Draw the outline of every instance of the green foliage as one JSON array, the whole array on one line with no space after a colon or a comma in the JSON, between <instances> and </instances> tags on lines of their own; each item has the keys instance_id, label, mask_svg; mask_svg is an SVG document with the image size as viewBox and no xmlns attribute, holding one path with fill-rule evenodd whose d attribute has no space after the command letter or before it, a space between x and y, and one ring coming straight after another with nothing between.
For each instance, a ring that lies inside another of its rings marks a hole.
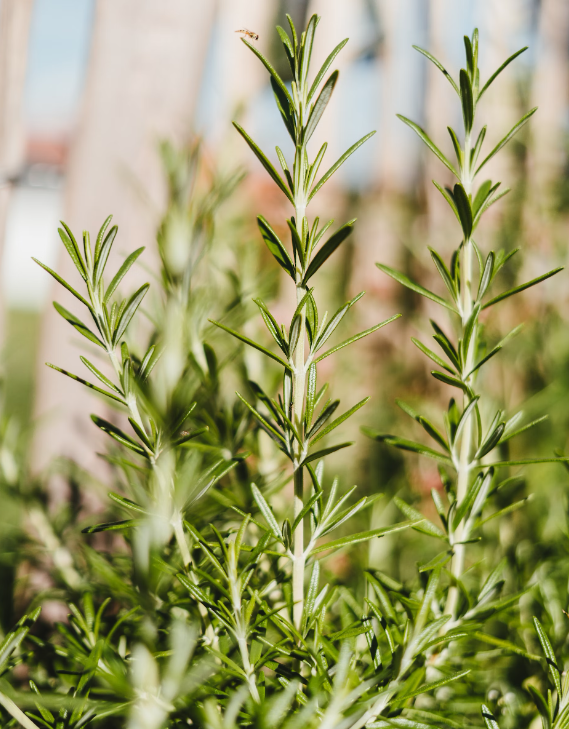
<instances>
[{"instance_id":1,"label":"green foliage","mask_svg":"<svg viewBox=\"0 0 569 729\"><path fill-rule=\"evenodd\" d=\"M240 181L239 173L223 179L205 171L198 144L179 151L166 142L160 148L168 185L168 206L157 232L157 282L122 296L143 248L126 257L112 278L107 274L117 230L107 218L92 245L88 232L79 244L65 223L58 233L80 277L76 286L40 263L87 311L86 322L56 302L56 311L87 341L81 362L98 384L51 364L53 369L105 398L105 417L91 415L92 424L109 437L103 457L110 467L107 511L95 525L69 510L53 519L36 492L27 505L40 543L55 556L52 585L44 596L67 602L69 615L52 629L38 622L39 608L30 610L0 643L0 710L5 727L76 729L89 725L133 729L192 726L219 729L248 726L263 728L480 727L498 728L499 708L491 703L486 668L499 659L502 677L512 656L535 667L542 659L529 649L516 607L531 585L509 590L507 560L467 567L467 548L487 537L487 524L525 505L525 498L502 505L500 495L520 488L521 481L502 472L513 465L569 461L567 457L512 458L506 443L543 419L524 424L485 407L490 398L477 380L508 340L486 343L481 312L559 272L559 268L498 294L492 290L496 276L513 255L502 251L484 256L472 237L483 215L503 194L489 180L474 188L478 172L530 118L532 109L479 165L486 127L473 139L479 100L516 53L479 90L478 31L465 40L466 66L455 80L429 52L417 49L445 74L462 103L464 142L449 128L457 162L451 162L418 125L401 116L458 181L452 188L436 184L457 219L462 240L448 263L435 249L429 252L444 285L437 294L388 266L377 264L382 272L448 311L452 328L432 321L435 345L412 341L437 367L432 378L455 389L440 425L401 400L397 403L435 444L365 429L374 440L437 461L442 487L432 489L433 512L430 516L399 495L392 502L405 518L380 526L368 520L382 505L379 489L358 498L336 478L325 478L325 459L353 444L335 436L369 398L341 407L322 382L321 361L399 318L397 314L359 333L338 336L340 326L363 292L346 302L331 316L321 310L319 284L336 251L354 231L354 219L336 228L308 216L307 207L322 185L374 132L357 141L319 178L326 142L311 161L308 148L340 77L330 66L347 41L336 46L313 78L310 64L318 17L313 15L300 37L289 17L290 32L277 28L292 75L290 90L267 58L244 40L268 72L277 107L295 148L291 161L277 148L282 175L242 127L235 127L294 209L280 227L258 216L259 234L297 302L288 322L281 325L265 301L264 276L251 282L251 270L222 270L214 229L220 207ZM537 618L533 620L548 672L523 684L545 728L569 727L568 685L553 643ZM413 539L435 543L406 584L367 564L361 547L383 537ZM361 580L343 580L328 565L349 548L359 557ZM250 307L242 292L255 290L254 302L270 337L242 332ZM262 384L252 381L242 345L261 363ZM227 372L240 391L233 395L223 383ZM545 677L552 683L546 698L538 687ZM71 472L70 479L87 483L87 475ZM276 232L289 229L290 245Z\"/></svg>"}]
</instances>

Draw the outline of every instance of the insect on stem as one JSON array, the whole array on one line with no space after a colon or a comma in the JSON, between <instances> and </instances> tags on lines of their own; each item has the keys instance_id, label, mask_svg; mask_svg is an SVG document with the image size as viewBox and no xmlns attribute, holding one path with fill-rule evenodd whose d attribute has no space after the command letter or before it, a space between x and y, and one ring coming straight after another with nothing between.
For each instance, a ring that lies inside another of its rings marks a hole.
<instances>
[{"instance_id":1,"label":"insect on stem","mask_svg":"<svg viewBox=\"0 0 569 729\"><path fill-rule=\"evenodd\" d=\"M248 37L256 41L259 39L259 35L256 33L247 29L240 29L235 31L235 33L238 33Z\"/></svg>"}]
</instances>

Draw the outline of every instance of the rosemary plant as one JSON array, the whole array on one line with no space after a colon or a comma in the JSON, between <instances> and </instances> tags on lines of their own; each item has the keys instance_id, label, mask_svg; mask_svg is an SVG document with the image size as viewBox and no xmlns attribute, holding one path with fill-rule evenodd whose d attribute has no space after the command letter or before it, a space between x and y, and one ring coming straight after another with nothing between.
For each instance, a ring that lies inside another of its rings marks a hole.
<instances>
[{"instance_id":1,"label":"rosemary plant","mask_svg":"<svg viewBox=\"0 0 569 729\"><path fill-rule=\"evenodd\" d=\"M444 325L431 321L439 353L413 337L413 343L438 367L430 373L437 380L462 392L462 404L452 397L444 417L444 431L402 400L397 404L423 428L434 442L435 447L395 436L366 430L371 437L400 449L431 458L437 462L446 499L435 489L430 491L441 525L426 520L414 528L440 540L442 549L435 557L419 566L421 572L434 574L450 563L448 590L438 598L444 603L445 620L439 629L443 635L450 630L473 630L477 639L520 653L518 636L512 635L513 642L500 643L480 629L480 622L517 603L523 591L505 598L501 597L505 559L495 566L482 585L464 581L467 544L480 540L483 524L523 507L526 497L488 514L491 497L502 488L521 481L515 477L499 479L498 474L506 467L566 460L554 457L510 459L506 444L514 437L541 422L544 417L522 424L522 411L507 419L502 410L493 411L491 398L476 384L478 376L518 327L497 343L489 343L481 319L482 312L558 273L562 268L556 268L520 285L493 295L488 293L497 274L519 250L482 253L473 236L484 213L508 192L489 180L476 184L478 176L486 165L526 123L537 109L530 110L487 155L482 154L486 125L475 134L474 127L478 103L496 78L525 48L514 54L481 86L478 65L478 32L474 31L472 38L465 37L466 65L456 82L441 63L425 50L418 48L448 79L461 104L464 128L462 145L454 129L448 128L456 158L452 163L418 124L399 116L425 143L457 180L452 188L434 183L452 210L460 227L462 242L453 253L448 267L439 253L430 248L432 260L447 290L446 297L426 289L403 274L383 264L377 264L379 269L413 291L435 302L451 314L456 340L447 335ZM418 517L418 511L398 498L398 506L409 518ZM486 726L496 729L498 725L488 708L482 707ZM442 651L436 661L456 660ZM539 638L546 652L542 630ZM558 688L559 702L563 693ZM475 276L475 260L479 269Z\"/></svg>"},{"instance_id":2,"label":"rosemary plant","mask_svg":"<svg viewBox=\"0 0 569 729\"><path fill-rule=\"evenodd\" d=\"M378 440L437 460L447 501L435 489L431 494L442 524L436 524L399 498L395 501L408 520L385 527L329 536L380 496L351 500L354 493L324 479L324 458L350 445L323 440L367 402L367 397L337 417L339 401L326 399L327 385L318 384L319 362L397 318L393 318L331 345L330 340L361 293L329 316L319 314L315 286L322 269L353 230L354 219L330 233L333 221L309 220L308 204L344 161L372 135L364 136L320 176L326 143L312 157L308 147L337 82L338 72L327 73L346 40L336 46L312 79L309 66L318 17L312 16L303 34L277 28L293 78L289 89L270 62L248 40L243 40L269 72L276 103L294 145L291 163L277 147L280 173L239 124L237 129L291 205L291 217L280 227L258 217L261 237L294 288L296 306L287 327L279 324L261 297L254 301L275 344L267 347L238 332L246 316L237 275L228 301L209 308L210 273L205 268L217 208L238 180L216 180L204 195L197 193L198 147L178 152L169 143L161 146L169 186L169 206L158 231L157 250L161 262L153 297L146 284L128 298L118 297L118 289L143 249L130 254L107 285L105 271L117 229L106 220L93 245L85 232L81 247L65 224L59 234L82 279L81 291L41 263L88 311L89 325L56 303L56 310L85 338L95 354L80 359L99 384L50 365L105 398L123 414L91 418L113 440L105 458L112 465L117 490L109 493L112 504L128 514L82 530L87 534L113 531L125 548L105 553L105 541L70 548L65 531L80 532L75 517L55 518L52 531L47 511L38 509L39 539L58 555L48 595L67 602L71 614L53 629L40 622L37 601L0 643L0 714L7 728L80 729L90 724L108 729L159 729L192 725L201 729L274 728L338 729L479 726L481 714L487 729L509 729L514 723L486 691L497 680L521 694L520 670L506 673L480 647L488 644L521 662L542 660L525 645L536 638L497 628L488 620L512 613L521 593L501 597L504 563L495 565L480 584L465 580L466 545L477 538L483 523L521 505L486 513L491 496L512 479L497 480L500 468L567 458L509 459L503 444L532 425L488 413L476 376L504 344L486 345L481 312L560 271L555 270L490 298L489 287L512 253L482 254L473 236L482 215L505 193L488 181L476 185L476 175L532 115L534 109L480 162L486 127L473 140L477 103L515 54L480 88L477 32L465 41L467 63L457 83L431 54L420 49L448 78L460 100L464 121L463 142L449 129L458 160L452 164L421 128L403 117L458 180L452 189L437 185L459 221L462 241L447 267L439 253L430 251L449 296L434 294L386 265L379 269L452 313L456 341L438 324L432 324L443 356L416 340L415 345L438 365L432 376L462 393L460 406L453 398L444 417L446 433L406 404L399 403L437 443L435 448L391 435L371 433ZM338 578L322 559L348 546L411 527L440 540L442 552L419 566L417 584L407 586L377 568L364 570L365 586ZM564 641L553 645L538 619L533 620L553 685L546 697L539 687L544 676L531 677L523 710L527 724L538 711L546 729L568 727L569 690L558 658ZM250 379L226 332L279 366L283 389L274 398ZM257 437L262 430L271 438L285 465L282 476L267 478ZM229 367L250 396L229 400L220 383L222 367ZM291 509L282 514L275 494L293 480ZM132 326L144 298L148 322L145 332ZM281 229L290 232L290 247L284 245ZM214 327L206 323L215 308ZM24 675L31 690L21 689Z\"/></svg>"},{"instance_id":3,"label":"rosemary plant","mask_svg":"<svg viewBox=\"0 0 569 729\"><path fill-rule=\"evenodd\" d=\"M486 343L480 319L482 312L558 273L563 268L556 268L516 287L490 297L489 290L496 276L519 250L491 252L485 256L473 238L483 214L510 190L499 190L501 184L486 180L475 187L478 175L488 163L526 123L537 109L531 109L485 157L481 155L487 127L483 126L475 136L474 127L479 102L498 76L525 48L514 54L481 86L478 65L479 39L476 29L471 38L465 37L466 69L461 69L458 84L440 62L424 49L416 49L437 66L449 81L461 104L464 129L462 146L454 130L448 127L456 157L454 164L418 125L403 116L399 118L414 131L457 180L452 188L435 183L459 222L462 241L453 253L448 267L439 253L430 248L431 257L449 295L445 298L428 290L386 265L378 264L378 268L409 288L451 312L457 335L455 344L441 326L433 321L434 339L441 351L442 357L416 338L411 341L439 368L430 373L435 379L462 392L462 408L452 397L444 419L446 434L442 433L430 420L400 400L399 406L421 425L437 446L438 450L395 436L369 433L377 439L399 448L424 455L437 461L448 500L446 507L437 490L432 489L432 497L442 524L442 529L433 524L429 532L443 540L446 549L427 567L442 566L451 560L452 579L445 610L455 624L464 611L465 605L459 594L465 589L461 581L464 570L466 545L476 538L483 521L480 516L490 496L501 484L495 480L499 468L559 460L555 458L541 458L510 460L499 455L503 445L544 418L520 426L521 412L506 420L501 409L492 414L486 423L483 417L482 393L477 391L476 381L481 370L502 348L513 331L497 343ZM415 511L401 502L402 511L409 514ZM478 263L478 276L475 280L474 260ZM499 454L493 461L487 458L495 451ZM452 480L447 469L453 470L457 477Z\"/></svg>"},{"instance_id":4,"label":"rosemary plant","mask_svg":"<svg viewBox=\"0 0 569 729\"><path fill-rule=\"evenodd\" d=\"M325 345L352 306L363 296L363 292L344 304L328 321L326 313L320 320L312 283L313 277L352 232L355 220L350 220L324 239L334 220L321 225L318 216L311 223L307 216L307 207L317 193L347 159L375 133L371 132L354 144L322 175L317 176L328 145L324 142L311 162L308 146L331 97L339 75L337 70L325 77L332 63L347 41L342 41L332 50L313 80L308 80L315 32L320 18L314 14L300 39L289 17L291 36L281 27L277 28L293 77L290 91L267 59L247 39L241 39L260 60L268 71L277 106L294 146L294 157L289 167L281 148L276 148L283 175L277 171L263 152L239 124L234 125L294 209L294 215L285 221L291 236L292 257L268 220L259 215L258 223L261 234L269 250L295 286L297 305L289 326L279 325L263 301L256 299L262 317L279 350L278 354L219 323L215 323L279 364L283 369L283 389L277 400L266 395L257 384L253 384L254 393L267 412L264 416L252 405L245 401L263 428L291 462L294 480L294 508L291 522L287 520L282 527L276 523L264 498L258 490L254 491L257 503L292 562L293 625L300 630L305 612L304 584L307 559L314 556L318 539L330 533L346 517L338 518L345 496L335 505L333 492L325 509L321 512L322 484L310 464L351 444L341 442L316 451L313 447L367 402L367 397L330 422L339 405L339 401L322 400L327 387L317 388L318 363L339 350L372 333L397 318L393 317L324 350ZM305 537L304 520L312 512L312 529L309 538ZM311 493L305 493L305 469L311 475ZM360 534L356 539L344 538L342 544L362 540ZM359 503L360 509L366 503L365 497Z\"/></svg>"}]
</instances>

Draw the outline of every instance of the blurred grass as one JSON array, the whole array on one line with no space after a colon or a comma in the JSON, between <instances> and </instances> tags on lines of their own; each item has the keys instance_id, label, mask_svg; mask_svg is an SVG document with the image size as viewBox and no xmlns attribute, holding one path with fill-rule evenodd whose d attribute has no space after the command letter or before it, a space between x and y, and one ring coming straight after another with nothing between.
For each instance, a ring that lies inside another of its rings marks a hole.
<instances>
[{"instance_id":1,"label":"blurred grass","mask_svg":"<svg viewBox=\"0 0 569 729\"><path fill-rule=\"evenodd\" d=\"M3 356L5 414L15 418L23 428L30 423L33 411L35 391L35 376L41 318L40 314L34 310L12 309L7 311L6 324L6 340Z\"/></svg>"}]
</instances>

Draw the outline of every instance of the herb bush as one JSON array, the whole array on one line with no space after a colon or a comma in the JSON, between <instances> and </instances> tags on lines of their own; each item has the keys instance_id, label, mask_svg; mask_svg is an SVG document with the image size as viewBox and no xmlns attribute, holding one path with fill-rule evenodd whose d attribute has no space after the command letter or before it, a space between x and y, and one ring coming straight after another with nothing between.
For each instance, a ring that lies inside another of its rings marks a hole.
<instances>
[{"instance_id":1,"label":"herb bush","mask_svg":"<svg viewBox=\"0 0 569 729\"><path fill-rule=\"evenodd\" d=\"M328 71L347 40L335 47L314 77L309 66L318 17L314 15L300 38L290 18L290 32L277 28L293 78L290 89L254 45L242 40L267 68L277 105L295 148L290 162L277 147L280 173L240 125L235 127L294 209L285 227L258 217L260 237L294 288L297 305L287 326L279 324L262 298L253 299L270 336L261 344L242 333L250 313L246 290L266 288L266 275L244 284L245 266L225 273L216 264L214 223L219 207L240 180L212 178L204 189L199 149L177 150L167 143L161 147L170 200L157 236L160 266L153 294L147 283L125 299L119 294L142 248L127 257L109 283L106 268L117 230L107 218L93 243L84 232L81 246L65 223L59 235L78 272L80 288L40 264L89 311L85 322L57 303L56 310L89 342L84 377L50 366L118 406L112 421L92 414L93 423L111 438L104 457L110 468L108 521L84 527L77 503L53 516L41 485L19 473L7 426L2 429L2 487L23 500L36 536L21 537L16 547L33 563L41 545L54 553L50 589L34 597L31 607L0 644L0 702L3 727L79 728L87 725L139 729L191 726L218 729L246 726L318 728L520 726L569 727L569 684L562 664L563 642L552 643L540 621L517 608L535 577L511 591L504 575L510 567L497 550L482 560L479 545L492 538L487 525L524 505L511 497L521 485L516 466L569 459L553 453L550 458L516 458L509 455L509 440L537 423L505 416L484 390L483 371L507 341L487 342L486 322L502 301L558 273L559 268L503 292L498 275L514 253L486 251L473 240L481 216L508 191L489 181L478 182L479 173L536 111L531 109L490 152L482 152L487 127L474 132L478 102L517 52L481 86L478 69L478 32L465 39L466 65L456 81L426 50L418 49L447 77L462 105L464 140L448 128L457 160L452 163L417 124L402 117L457 180L452 188L436 184L457 219L460 243L447 265L439 253L430 251L446 295L431 292L401 273L378 262L379 270L448 312L448 321L432 323L436 350L415 339L415 344L435 365L432 376L455 392L438 425L400 400L400 407L426 431L430 445L364 428L371 439L436 460L442 487L431 492L437 521L398 497L394 500L405 519L380 529L364 527L379 494L359 498L329 473L326 457L352 444L328 437L368 400L340 409L318 377L319 362L397 319L398 314L362 332L341 334L344 318L364 294L358 294L330 316L319 310L317 284L331 256L353 231L354 219L338 227L308 217L308 204L333 174L374 132L358 141L322 174L326 143L311 157L307 148L339 78ZM338 579L327 557L394 532L408 535L412 529L440 545L435 557L418 565L415 580L403 585L385 571L364 568L347 581ZM271 391L252 381L241 343L261 353ZM42 599L67 601L69 618L55 625L39 620ZM71 470L70 481L87 483L87 475ZM236 397L223 384L228 380L239 385ZM288 246L277 230L289 230ZM148 321L140 325L143 300Z\"/></svg>"}]
</instances>

